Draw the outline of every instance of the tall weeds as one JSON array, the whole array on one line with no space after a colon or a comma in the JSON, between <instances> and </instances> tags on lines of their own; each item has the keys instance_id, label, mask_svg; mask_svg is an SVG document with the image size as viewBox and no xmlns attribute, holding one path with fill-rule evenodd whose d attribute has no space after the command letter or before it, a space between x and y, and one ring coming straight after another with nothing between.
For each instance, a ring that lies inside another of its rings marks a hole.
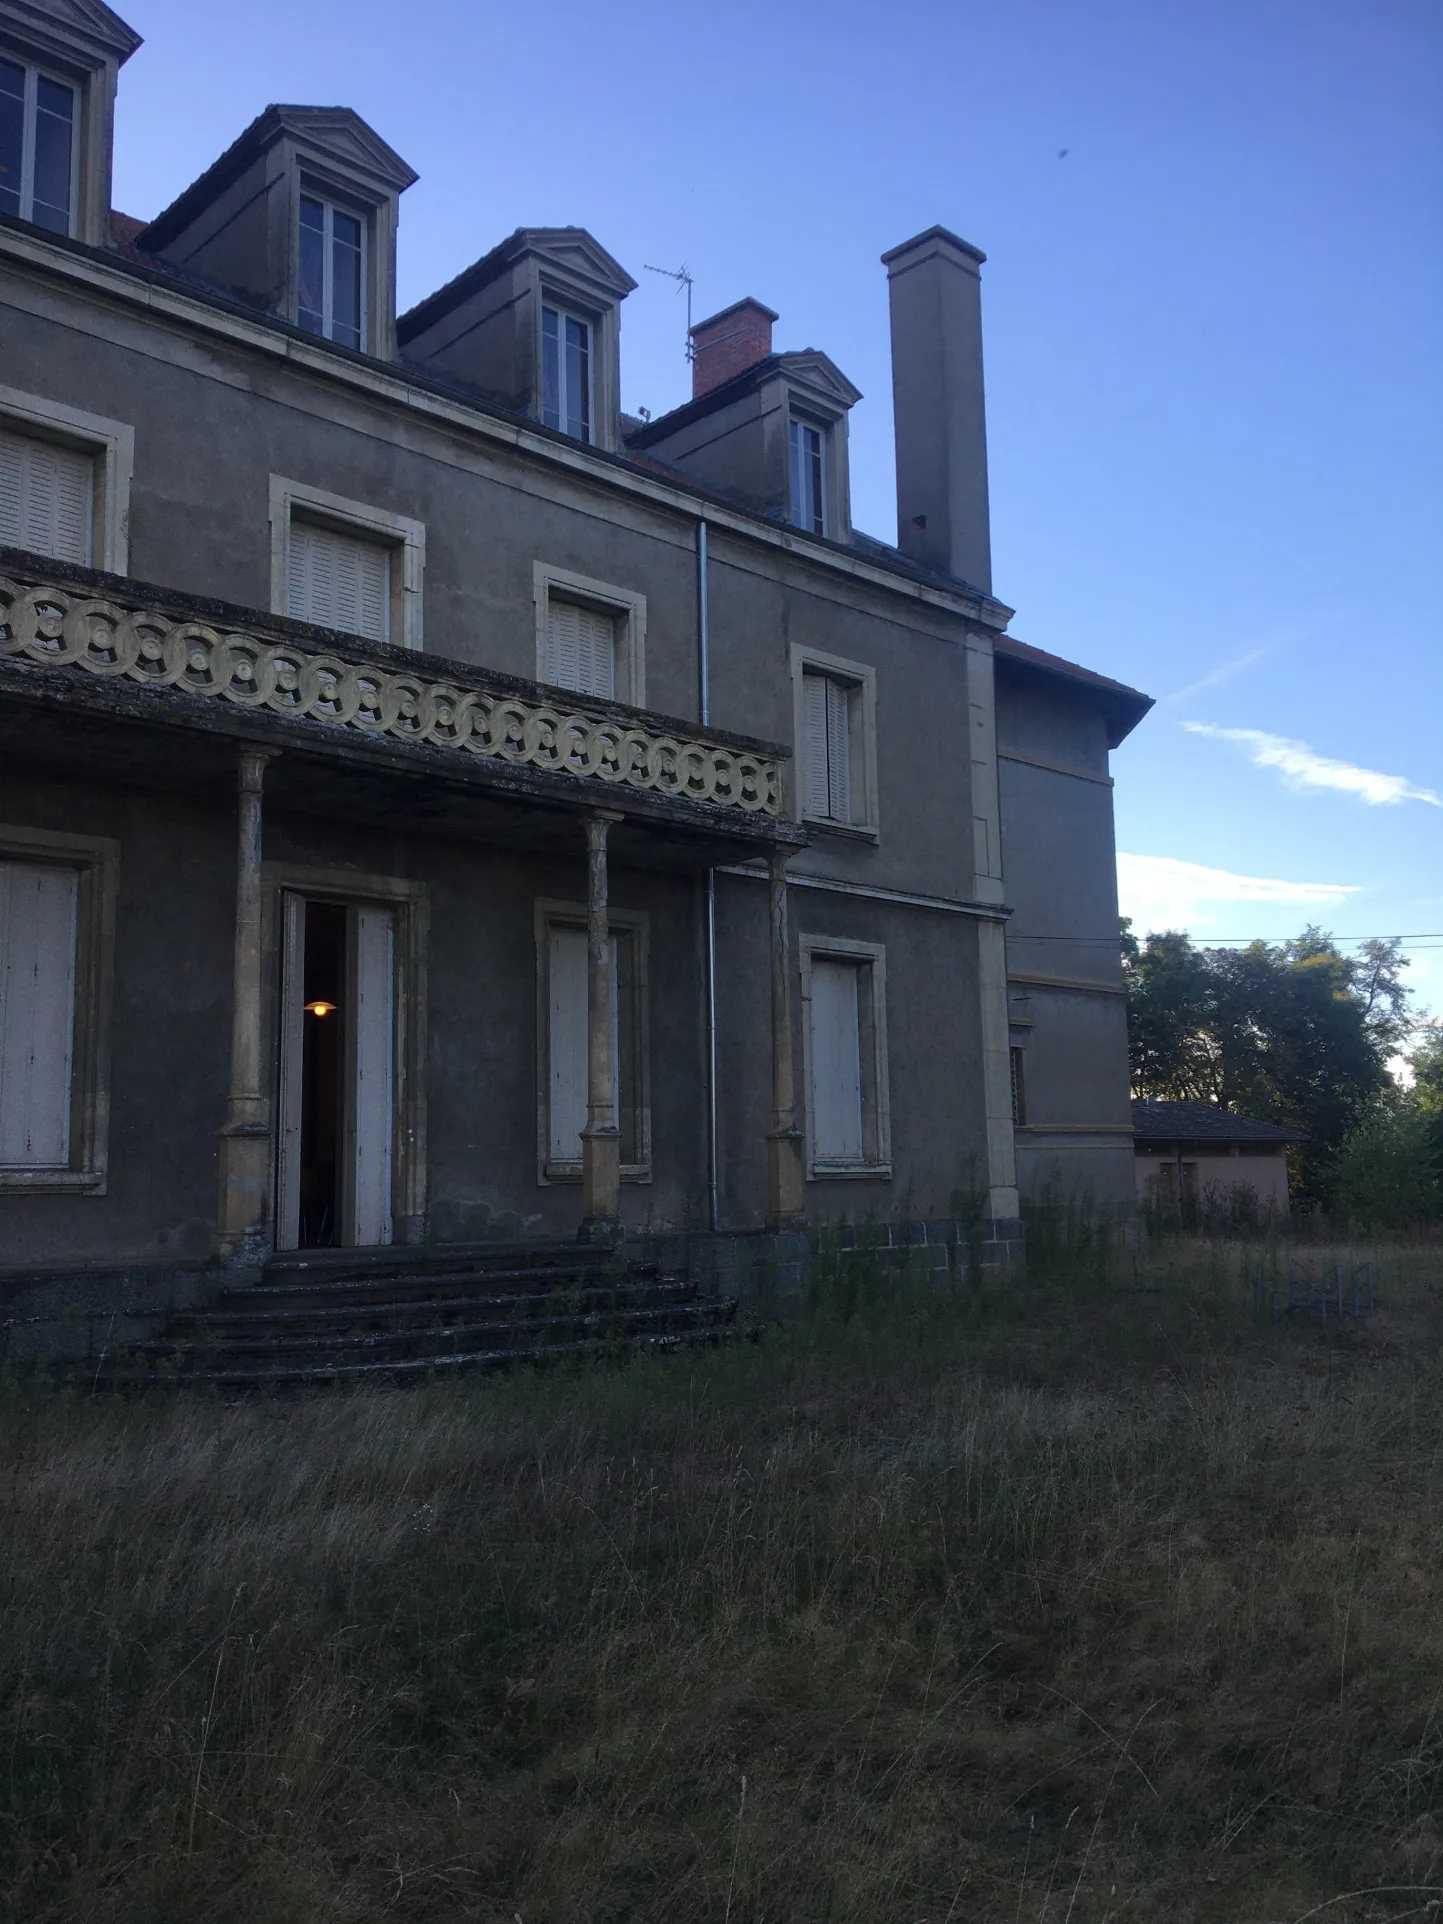
<instances>
[{"instance_id":1,"label":"tall weeds","mask_svg":"<svg viewBox=\"0 0 1443 1924\"><path fill-rule=\"evenodd\" d=\"M1365 1887L1378 1893L1318 1916L1415 1917L1443 1878L1443 1415L1439 1252L1381 1254L1376 1325L1253 1325L1251 1287L1260 1247L1186 1240L1158 1249L1060 1222L1041 1278L922 1283L831 1252L806 1311L753 1346L624 1369L236 1405L175 1396L131 1403L17 1383L0 1400L1 1916L130 1924L311 1920L800 1921L1283 1920Z\"/></svg>"}]
</instances>

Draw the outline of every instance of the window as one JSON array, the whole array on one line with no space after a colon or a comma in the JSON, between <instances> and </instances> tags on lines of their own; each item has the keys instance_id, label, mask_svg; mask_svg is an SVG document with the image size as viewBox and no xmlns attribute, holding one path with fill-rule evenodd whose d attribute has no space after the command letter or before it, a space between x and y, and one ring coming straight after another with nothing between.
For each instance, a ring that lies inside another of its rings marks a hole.
<instances>
[{"instance_id":1,"label":"window","mask_svg":"<svg viewBox=\"0 0 1443 1924\"><path fill-rule=\"evenodd\" d=\"M272 552L271 611L357 635L363 639L415 649L422 647L422 594L425 553L424 523L272 474L268 485Z\"/></svg>"},{"instance_id":2,"label":"window","mask_svg":"<svg viewBox=\"0 0 1443 1924\"><path fill-rule=\"evenodd\" d=\"M794 687L795 799L796 818L876 838L877 830L877 798L875 734L875 672L864 664L849 662L809 648L792 647Z\"/></svg>"},{"instance_id":3,"label":"window","mask_svg":"<svg viewBox=\"0 0 1443 1924\"><path fill-rule=\"evenodd\" d=\"M105 1129L106 1035L117 844L25 829L0 828L0 1189L103 1191L105 1183Z\"/></svg>"},{"instance_id":4,"label":"window","mask_svg":"<svg viewBox=\"0 0 1443 1924\"><path fill-rule=\"evenodd\" d=\"M9 545L82 566L92 563L91 535L95 464L93 455L14 431L0 420L0 545Z\"/></svg>"},{"instance_id":5,"label":"window","mask_svg":"<svg viewBox=\"0 0 1443 1924\"><path fill-rule=\"evenodd\" d=\"M557 308L544 305L542 317L542 418L546 425L588 443L592 440L591 324Z\"/></svg>"},{"instance_id":6,"label":"window","mask_svg":"<svg viewBox=\"0 0 1443 1924\"><path fill-rule=\"evenodd\" d=\"M390 640L391 554L385 546L319 525L293 519L290 530L287 569L286 614L382 643Z\"/></svg>"},{"instance_id":7,"label":"window","mask_svg":"<svg viewBox=\"0 0 1443 1924\"><path fill-rule=\"evenodd\" d=\"M544 681L555 686L611 699L615 697L616 615L551 596L548 607L547 650Z\"/></svg>"},{"instance_id":8,"label":"window","mask_svg":"<svg viewBox=\"0 0 1443 1924\"><path fill-rule=\"evenodd\" d=\"M793 418L790 423L790 506L792 523L818 536L826 533L826 495L824 470L825 430Z\"/></svg>"},{"instance_id":9,"label":"window","mask_svg":"<svg viewBox=\"0 0 1443 1924\"><path fill-rule=\"evenodd\" d=\"M542 683L640 707L645 703L644 654L646 603L644 595L537 561L532 565L536 623L536 679Z\"/></svg>"},{"instance_id":10,"label":"window","mask_svg":"<svg viewBox=\"0 0 1443 1924\"><path fill-rule=\"evenodd\" d=\"M0 57L0 210L64 235L72 231L77 115L76 90L33 69Z\"/></svg>"},{"instance_id":11,"label":"window","mask_svg":"<svg viewBox=\"0 0 1443 1924\"><path fill-rule=\"evenodd\" d=\"M884 951L877 945L802 937L804 1048L806 1060L808 1163L810 1175L890 1175L890 1157L884 1010Z\"/></svg>"},{"instance_id":12,"label":"window","mask_svg":"<svg viewBox=\"0 0 1443 1924\"><path fill-rule=\"evenodd\" d=\"M574 1180L581 1175L581 1134L588 1117L588 941L584 910L578 904L540 904L538 919L540 1048L539 1157L541 1180ZM617 1068L617 1117L623 1174L633 1180L649 1180L650 1149L645 1040L645 980L646 929L643 917L612 914L611 922L613 1046Z\"/></svg>"},{"instance_id":13,"label":"window","mask_svg":"<svg viewBox=\"0 0 1443 1924\"><path fill-rule=\"evenodd\" d=\"M1015 1045L1009 1048L1011 1088L1012 1118L1015 1126L1025 1126L1027 1119L1025 1068L1025 1052L1023 1048Z\"/></svg>"},{"instance_id":14,"label":"window","mask_svg":"<svg viewBox=\"0 0 1443 1924\"><path fill-rule=\"evenodd\" d=\"M363 347L364 315L364 231L361 217L305 194L300 199L297 320L301 328L357 350Z\"/></svg>"}]
</instances>

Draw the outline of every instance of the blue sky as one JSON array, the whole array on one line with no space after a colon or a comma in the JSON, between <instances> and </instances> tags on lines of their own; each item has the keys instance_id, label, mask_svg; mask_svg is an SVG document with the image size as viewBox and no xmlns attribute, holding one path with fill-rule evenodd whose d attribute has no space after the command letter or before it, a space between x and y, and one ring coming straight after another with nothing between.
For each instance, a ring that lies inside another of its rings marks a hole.
<instances>
[{"instance_id":1,"label":"blue sky","mask_svg":"<svg viewBox=\"0 0 1443 1924\"><path fill-rule=\"evenodd\" d=\"M444 0L400 10L373 0L252 0L242 9L135 0L120 9L148 41L121 75L115 204L140 217L156 213L270 100L354 105L421 173L401 211L400 296L409 305L519 224L585 224L642 283L623 313L623 404L663 412L689 392L678 290L644 267L690 265L698 318L748 293L780 310L779 347L823 347L864 392L851 420L856 525L895 538L884 248L939 220L983 248L995 590L1018 610L1012 632L1156 694L1159 706L1114 759L1123 904L1145 926L1188 926L1197 936L1285 936L1312 919L1342 935L1443 932L1443 330L1443 17L1433 0L975 0L888 6L807 0L697 8L652 3L483 5ZM1414 951L1419 995L1443 1015L1443 939Z\"/></svg>"}]
</instances>

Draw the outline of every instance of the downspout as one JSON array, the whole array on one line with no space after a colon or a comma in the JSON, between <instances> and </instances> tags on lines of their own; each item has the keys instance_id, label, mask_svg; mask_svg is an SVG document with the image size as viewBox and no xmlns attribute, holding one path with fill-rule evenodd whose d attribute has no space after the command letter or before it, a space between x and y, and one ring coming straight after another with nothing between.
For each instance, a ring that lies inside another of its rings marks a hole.
<instances>
[{"instance_id":1,"label":"downspout","mask_svg":"<svg viewBox=\"0 0 1443 1924\"><path fill-rule=\"evenodd\" d=\"M714 868L708 867L705 880L705 944L704 969L708 1176L708 1224L712 1233L719 1231L719 1170L716 997L716 889ZM708 526L703 518L697 528L699 721L703 727L709 726Z\"/></svg>"}]
</instances>

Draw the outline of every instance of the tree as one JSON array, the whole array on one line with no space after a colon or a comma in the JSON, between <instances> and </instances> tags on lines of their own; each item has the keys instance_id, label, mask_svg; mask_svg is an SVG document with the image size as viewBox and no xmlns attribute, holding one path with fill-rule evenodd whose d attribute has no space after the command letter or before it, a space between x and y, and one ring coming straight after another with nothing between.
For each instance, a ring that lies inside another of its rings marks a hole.
<instances>
[{"instance_id":1,"label":"tree","mask_svg":"<svg viewBox=\"0 0 1443 1924\"><path fill-rule=\"evenodd\" d=\"M1406 965L1397 942L1369 942L1354 956L1345 956L1325 933L1311 926L1286 944L1256 942L1239 949L1195 949L1184 932L1151 933L1141 946L1126 926L1122 954L1129 997L1130 1050L1134 1090L1139 1096L1206 1101L1305 1131L1312 1140L1292 1160L1299 1191L1316 1199L1326 1193L1337 1150L1392 1085L1385 1065L1412 1028L1401 971Z\"/></svg>"}]
</instances>

